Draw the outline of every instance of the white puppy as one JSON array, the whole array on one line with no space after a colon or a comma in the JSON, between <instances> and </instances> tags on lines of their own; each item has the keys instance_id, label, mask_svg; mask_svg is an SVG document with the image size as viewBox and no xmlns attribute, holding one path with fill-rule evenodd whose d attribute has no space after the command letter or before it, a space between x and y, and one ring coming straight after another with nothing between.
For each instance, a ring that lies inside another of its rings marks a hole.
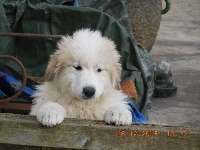
<instances>
[{"instance_id":1,"label":"white puppy","mask_svg":"<svg viewBox=\"0 0 200 150\"><path fill-rule=\"evenodd\" d=\"M46 70L45 79L46 80L44 84L37 86L37 90L34 95L34 104L30 113L32 115L36 115L39 122L50 127L60 123L66 118L76 118L98 120L105 120L105 123L119 125L128 125L132 123L132 114L126 100L127 96L121 92L118 88L120 82L121 70L121 66L119 62L120 57L113 42L107 38L102 36L99 31L92 31L88 29L80 30L76 32L71 36L62 37L61 41L58 44L58 50L52 55Z\"/></svg>"}]
</instances>

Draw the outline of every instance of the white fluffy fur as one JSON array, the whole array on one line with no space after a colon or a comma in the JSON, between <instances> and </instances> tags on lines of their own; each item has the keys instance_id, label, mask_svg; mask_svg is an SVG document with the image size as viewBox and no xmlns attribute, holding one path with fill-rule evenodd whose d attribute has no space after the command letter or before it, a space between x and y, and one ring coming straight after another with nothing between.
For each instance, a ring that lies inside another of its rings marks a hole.
<instances>
[{"instance_id":1,"label":"white fluffy fur","mask_svg":"<svg viewBox=\"0 0 200 150\"><path fill-rule=\"evenodd\" d=\"M127 96L117 89L120 82L121 66L119 63L119 56L113 42L107 38L103 37L99 31L92 31L88 29L76 31L72 36L63 37L61 41L58 44L58 50L52 55L47 68L45 76L46 81L44 84L37 86L37 90L34 95L34 104L30 113L32 115L36 115L39 122L47 126L53 126L62 122L64 118L76 118L98 120L105 120L106 123L118 125L128 125L132 123L132 116L128 106L125 100ZM86 97L82 89L89 86L95 88L95 94L91 97ZM77 70L77 66L81 66L81 69ZM98 71L99 69L103 71Z\"/></svg>"}]
</instances>

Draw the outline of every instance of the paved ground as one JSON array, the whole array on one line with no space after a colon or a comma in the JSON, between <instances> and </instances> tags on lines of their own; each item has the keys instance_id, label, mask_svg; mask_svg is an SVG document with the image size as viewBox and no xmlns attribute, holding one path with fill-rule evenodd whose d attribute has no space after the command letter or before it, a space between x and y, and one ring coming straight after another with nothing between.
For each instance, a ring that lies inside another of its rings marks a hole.
<instances>
[{"instance_id":1,"label":"paved ground","mask_svg":"<svg viewBox=\"0 0 200 150\"><path fill-rule=\"evenodd\" d=\"M157 38L154 46L151 52L152 58L157 61L160 60L165 60L171 64L173 76L174 84L178 87L178 91L177 95L169 98L154 98L152 101L152 108L149 112L150 119L149 123L158 124L176 125L191 126L200 126L200 0L172 0L171 10L166 14L162 16L161 24Z\"/></svg>"}]
</instances>

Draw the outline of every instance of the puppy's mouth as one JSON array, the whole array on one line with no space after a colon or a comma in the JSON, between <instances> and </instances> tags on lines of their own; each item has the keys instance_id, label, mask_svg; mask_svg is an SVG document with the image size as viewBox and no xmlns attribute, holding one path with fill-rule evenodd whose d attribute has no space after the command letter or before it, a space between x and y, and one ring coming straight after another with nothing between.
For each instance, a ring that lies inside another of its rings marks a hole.
<instances>
[{"instance_id":1,"label":"puppy's mouth","mask_svg":"<svg viewBox=\"0 0 200 150\"><path fill-rule=\"evenodd\" d=\"M96 98L94 94L92 97L89 97L83 94L84 93L77 94L73 93L72 96L79 100L84 101L89 101L97 99Z\"/></svg>"},{"instance_id":2,"label":"puppy's mouth","mask_svg":"<svg viewBox=\"0 0 200 150\"><path fill-rule=\"evenodd\" d=\"M86 95L81 95L81 99L84 100L91 100L95 98L94 96L90 97L84 96Z\"/></svg>"}]
</instances>

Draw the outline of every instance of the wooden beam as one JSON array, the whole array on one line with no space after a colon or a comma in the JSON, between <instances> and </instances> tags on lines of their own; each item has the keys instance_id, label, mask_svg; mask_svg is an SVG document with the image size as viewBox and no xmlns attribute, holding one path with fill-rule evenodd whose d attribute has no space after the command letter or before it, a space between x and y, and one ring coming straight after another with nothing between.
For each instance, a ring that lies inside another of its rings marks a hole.
<instances>
[{"instance_id":1,"label":"wooden beam","mask_svg":"<svg viewBox=\"0 0 200 150\"><path fill-rule=\"evenodd\" d=\"M195 150L199 150L200 146L200 127L181 127L150 125L142 125L118 126L108 125L101 121L82 120L74 119L65 119L64 122L59 125L52 128L48 128L41 125L37 122L35 117L31 116L10 114L0 114L0 144L11 144L23 146L23 145L28 146L51 147L61 148L84 149L128 149L147 150L160 149L165 150L174 149L189 150L187 149Z\"/></svg>"}]
</instances>

